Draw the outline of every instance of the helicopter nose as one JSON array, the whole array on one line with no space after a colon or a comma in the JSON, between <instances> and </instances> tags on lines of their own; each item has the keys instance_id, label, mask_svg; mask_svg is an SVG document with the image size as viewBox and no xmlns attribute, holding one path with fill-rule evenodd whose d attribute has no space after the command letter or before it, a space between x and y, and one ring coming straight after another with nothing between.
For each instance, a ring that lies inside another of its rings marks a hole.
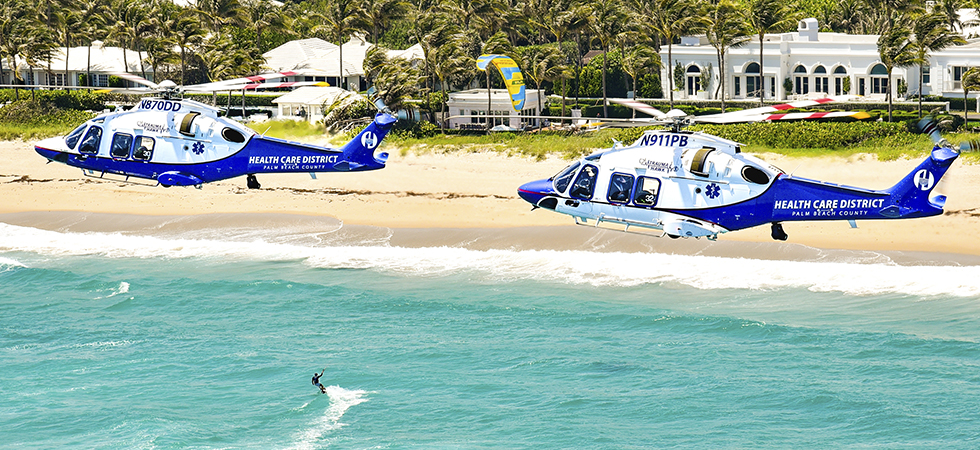
<instances>
[{"instance_id":1,"label":"helicopter nose","mask_svg":"<svg viewBox=\"0 0 980 450\"><path fill-rule=\"evenodd\" d=\"M535 206L540 206L538 203L544 198L555 193L551 180L545 179L534 181L521 185L517 192L521 198Z\"/></svg>"}]
</instances>

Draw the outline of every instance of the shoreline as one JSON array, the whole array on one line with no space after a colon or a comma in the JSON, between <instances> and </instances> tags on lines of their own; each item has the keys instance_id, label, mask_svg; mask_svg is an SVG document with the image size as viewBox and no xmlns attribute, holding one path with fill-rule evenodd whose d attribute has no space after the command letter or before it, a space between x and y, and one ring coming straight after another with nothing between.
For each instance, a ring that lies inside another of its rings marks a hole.
<instances>
[{"instance_id":1,"label":"shoreline","mask_svg":"<svg viewBox=\"0 0 980 450\"><path fill-rule=\"evenodd\" d=\"M784 222L790 241L777 243L770 238L768 226L722 234L717 241L683 239L671 240L606 230L597 236L581 232L592 227L574 226L570 217L542 210L534 211L516 195L517 186L527 181L550 177L570 162L555 158L539 161L495 153L403 154L393 147L387 168L377 171L357 173L324 173L313 179L307 174L259 174L262 190L247 190L244 177L206 184L202 189L151 186L87 177L78 169L59 164L46 164L29 142L5 141L0 143L0 220L22 213L77 214L96 213L163 217L220 214L297 216L287 222L332 218L345 226L399 230L395 236L416 236L417 241L440 243L439 235L461 235L460 240L481 241L479 233L497 236L481 240L492 241L502 249L527 239L558 240L544 247L577 249L583 239L608 240L661 252L682 252L695 247L699 253L739 254L737 243L757 248L750 253L780 253L799 246L830 251L909 253L933 255L948 254L951 261L970 260L980 256L980 240L973 238L980 229L980 166L956 162L940 186L948 198L945 215L921 219L858 221L858 229L851 229L846 222ZM863 154L853 157L792 158L767 154L762 159L804 177L875 189L886 188L911 171L919 161L904 160L882 162ZM662 241L655 244L646 243L651 239ZM604 237L611 232L620 237Z\"/></svg>"},{"instance_id":2,"label":"shoreline","mask_svg":"<svg viewBox=\"0 0 980 450\"><path fill-rule=\"evenodd\" d=\"M325 246L386 246L406 248L461 248L477 251L539 251L621 253L656 253L674 255L763 260L927 266L980 266L980 255L917 251L833 249L817 248L794 242L710 241L703 239L672 239L585 226L539 226L483 228L394 228L344 223L332 217L275 213L221 213L186 215L144 215L89 212L34 211L15 213L0 213L0 223L52 231L78 233L116 233L129 236L148 236L177 239L219 239L247 242L256 237L312 247Z\"/></svg>"}]
</instances>

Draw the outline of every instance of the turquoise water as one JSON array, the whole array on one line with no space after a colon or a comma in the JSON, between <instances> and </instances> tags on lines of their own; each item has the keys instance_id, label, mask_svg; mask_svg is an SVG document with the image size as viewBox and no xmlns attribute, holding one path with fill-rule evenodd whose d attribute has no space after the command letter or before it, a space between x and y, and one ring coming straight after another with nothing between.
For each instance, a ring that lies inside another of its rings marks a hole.
<instances>
[{"instance_id":1,"label":"turquoise water","mask_svg":"<svg viewBox=\"0 0 980 450\"><path fill-rule=\"evenodd\" d=\"M316 244L271 232L166 235L49 231L0 223L0 447L165 448L814 448L976 448L980 443L980 267L900 266L887 262L796 262L667 255L547 251L507 251ZM328 395L320 395L309 378L324 368Z\"/></svg>"}]
</instances>

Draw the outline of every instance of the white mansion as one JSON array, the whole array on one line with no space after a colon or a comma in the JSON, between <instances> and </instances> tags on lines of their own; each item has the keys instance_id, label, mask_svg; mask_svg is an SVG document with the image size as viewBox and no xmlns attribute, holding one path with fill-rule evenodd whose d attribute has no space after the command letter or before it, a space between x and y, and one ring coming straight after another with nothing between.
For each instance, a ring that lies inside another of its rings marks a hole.
<instances>
[{"instance_id":1,"label":"white mansion","mask_svg":"<svg viewBox=\"0 0 980 450\"><path fill-rule=\"evenodd\" d=\"M878 35L853 35L838 33L819 32L817 19L800 20L797 33L765 34L762 74L759 65L759 41L757 37L748 40L739 47L729 49L726 58L726 99L756 98L763 87L766 99L788 100L819 97L826 95L860 95L872 100L884 100L889 87L897 99L898 79L904 79L908 85L907 96L918 94L918 66L893 68L891 87L887 81L887 71L880 58L877 45ZM684 73L684 85L675 87L674 99L699 99L720 98L714 95L720 82L716 50L704 36L690 36L681 38L681 44L672 46L673 65L680 64ZM923 95L963 96L959 79L968 67L980 64L980 40L972 40L967 44L931 53L929 65L924 68L922 89ZM666 46L661 49L663 90L669 90L667 78L675 68L667 69L668 51ZM784 89L784 81L789 78L793 87L788 91ZM849 93L843 89L849 85Z\"/></svg>"}]
</instances>

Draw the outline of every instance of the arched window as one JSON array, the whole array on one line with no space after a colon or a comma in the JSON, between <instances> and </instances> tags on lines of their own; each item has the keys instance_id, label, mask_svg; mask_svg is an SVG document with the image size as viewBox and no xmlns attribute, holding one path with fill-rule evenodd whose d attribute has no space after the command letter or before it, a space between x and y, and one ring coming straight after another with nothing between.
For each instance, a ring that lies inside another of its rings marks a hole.
<instances>
[{"instance_id":1,"label":"arched window","mask_svg":"<svg viewBox=\"0 0 980 450\"><path fill-rule=\"evenodd\" d=\"M827 76L827 72L825 67L821 65L817 65L813 70L815 85L815 92L819 92L829 94L829 80Z\"/></svg>"},{"instance_id":2,"label":"arched window","mask_svg":"<svg viewBox=\"0 0 980 450\"><path fill-rule=\"evenodd\" d=\"M688 95L692 96L701 90L701 71L699 67L693 64L687 68L687 91Z\"/></svg>"},{"instance_id":3,"label":"arched window","mask_svg":"<svg viewBox=\"0 0 980 450\"><path fill-rule=\"evenodd\" d=\"M746 66L745 70L746 76L746 97L759 97L761 89L760 67L758 63L752 62Z\"/></svg>"},{"instance_id":4,"label":"arched window","mask_svg":"<svg viewBox=\"0 0 980 450\"><path fill-rule=\"evenodd\" d=\"M835 88L834 89L835 95L845 95L850 93L844 91L844 84L843 80L848 77L846 68L842 66L838 66L833 70Z\"/></svg>"},{"instance_id":5,"label":"arched window","mask_svg":"<svg viewBox=\"0 0 980 450\"><path fill-rule=\"evenodd\" d=\"M871 94L886 94L888 91L888 74L887 70L883 64L875 64L870 71L871 85Z\"/></svg>"},{"instance_id":6,"label":"arched window","mask_svg":"<svg viewBox=\"0 0 980 450\"><path fill-rule=\"evenodd\" d=\"M809 93L809 78L805 67L801 65L797 65L794 70L794 90L795 94L801 95Z\"/></svg>"}]
</instances>

